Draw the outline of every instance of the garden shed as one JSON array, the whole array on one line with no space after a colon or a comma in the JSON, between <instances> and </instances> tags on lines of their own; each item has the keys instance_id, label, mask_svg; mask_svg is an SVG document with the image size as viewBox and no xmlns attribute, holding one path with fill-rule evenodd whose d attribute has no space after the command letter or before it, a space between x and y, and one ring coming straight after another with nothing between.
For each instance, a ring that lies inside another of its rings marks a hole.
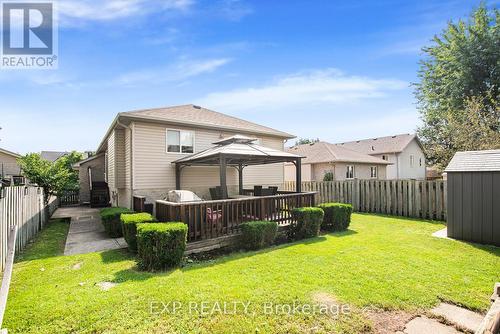
<instances>
[{"instance_id":1,"label":"garden shed","mask_svg":"<svg viewBox=\"0 0 500 334\"><path fill-rule=\"evenodd\" d=\"M457 152L446 169L448 186L448 212L447 235L452 238L484 244L492 244L500 247L500 150L487 150L483 151L477 151Z\"/></svg>"}]
</instances>

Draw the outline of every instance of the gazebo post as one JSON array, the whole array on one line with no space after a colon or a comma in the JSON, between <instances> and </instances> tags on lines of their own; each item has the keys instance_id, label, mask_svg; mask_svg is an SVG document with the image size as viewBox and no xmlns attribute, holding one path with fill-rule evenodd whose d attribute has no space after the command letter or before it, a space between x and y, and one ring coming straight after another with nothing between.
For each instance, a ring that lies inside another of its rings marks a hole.
<instances>
[{"instance_id":1,"label":"gazebo post","mask_svg":"<svg viewBox=\"0 0 500 334\"><path fill-rule=\"evenodd\" d=\"M176 190L180 190L181 188L181 166L179 164L175 164L175 174Z\"/></svg>"},{"instance_id":2,"label":"gazebo post","mask_svg":"<svg viewBox=\"0 0 500 334\"><path fill-rule=\"evenodd\" d=\"M296 192L299 193L301 192L301 158L297 158L295 162L296 172Z\"/></svg>"},{"instance_id":3,"label":"gazebo post","mask_svg":"<svg viewBox=\"0 0 500 334\"><path fill-rule=\"evenodd\" d=\"M239 185L239 195L243 195L243 165L241 163L238 165L238 169Z\"/></svg>"},{"instance_id":4,"label":"gazebo post","mask_svg":"<svg viewBox=\"0 0 500 334\"><path fill-rule=\"evenodd\" d=\"M227 173L226 157L225 156L221 154L220 157L220 179L221 193L222 199L227 199L228 196L227 191L226 173Z\"/></svg>"}]
</instances>

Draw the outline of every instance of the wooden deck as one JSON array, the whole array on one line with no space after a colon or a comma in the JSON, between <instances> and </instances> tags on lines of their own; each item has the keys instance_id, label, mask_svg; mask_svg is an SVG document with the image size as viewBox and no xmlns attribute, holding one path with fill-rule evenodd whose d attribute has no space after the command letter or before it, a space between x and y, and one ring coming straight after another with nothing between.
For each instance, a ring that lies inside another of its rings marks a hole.
<instances>
[{"instance_id":1,"label":"wooden deck","mask_svg":"<svg viewBox=\"0 0 500 334\"><path fill-rule=\"evenodd\" d=\"M188 242L193 242L221 237L239 233L239 225L244 222L248 221L263 220L275 221L280 225L288 225L291 221L291 209L298 207L313 206L314 202L315 192L309 192L305 193L282 193L272 196L267 196L197 202L176 203L164 201L156 201L156 216L159 221L177 221L186 223L188 226Z\"/></svg>"}]
</instances>

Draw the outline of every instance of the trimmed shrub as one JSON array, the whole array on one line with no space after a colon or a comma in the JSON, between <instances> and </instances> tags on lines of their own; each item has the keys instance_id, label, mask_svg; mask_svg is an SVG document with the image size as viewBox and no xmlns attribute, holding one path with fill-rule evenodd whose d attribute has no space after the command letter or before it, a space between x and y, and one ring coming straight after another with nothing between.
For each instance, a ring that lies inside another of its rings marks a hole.
<instances>
[{"instance_id":1,"label":"trimmed shrub","mask_svg":"<svg viewBox=\"0 0 500 334\"><path fill-rule=\"evenodd\" d=\"M124 238L128 245L129 250L133 252L137 252L137 239L136 235L137 233L137 229L136 225L139 223L155 222L155 218L151 214L147 213L136 213L134 214L121 214L121 218L122 228Z\"/></svg>"},{"instance_id":2,"label":"trimmed shrub","mask_svg":"<svg viewBox=\"0 0 500 334\"><path fill-rule=\"evenodd\" d=\"M250 250L254 250L269 246L273 243L277 233L278 227L277 222L267 221L252 221L240 224L241 232L242 232L241 239L241 247Z\"/></svg>"},{"instance_id":3,"label":"trimmed shrub","mask_svg":"<svg viewBox=\"0 0 500 334\"><path fill-rule=\"evenodd\" d=\"M347 229L350 223L351 219L352 209L353 211L352 205L348 204L340 203L325 203L317 206L324 210L324 218L321 227L323 230L330 231L342 231Z\"/></svg>"},{"instance_id":4,"label":"trimmed shrub","mask_svg":"<svg viewBox=\"0 0 500 334\"><path fill-rule=\"evenodd\" d=\"M289 226L288 232L287 234L289 239L294 240L298 240L306 238L314 237L319 235L320 228L324 217L324 213L321 208L313 207L303 207L301 208L296 208L291 211L292 217L293 222Z\"/></svg>"},{"instance_id":5,"label":"trimmed shrub","mask_svg":"<svg viewBox=\"0 0 500 334\"><path fill-rule=\"evenodd\" d=\"M120 207L111 207L109 208L105 208L100 211L101 220L107 234L112 238L123 237L120 217L122 213L133 213L133 211L129 209Z\"/></svg>"},{"instance_id":6,"label":"trimmed shrub","mask_svg":"<svg viewBox=\"0 0 500 334\"><path fill-rule=\"evenodd\" d=\"M137 224L137 238L138 260L138 267L142 270L146 270L150 271L161 270L177 266L181 263L186 247L188 228L186 224L179 222L173 222L169 223L143 223Z\"/></svg>"}]
</instances>

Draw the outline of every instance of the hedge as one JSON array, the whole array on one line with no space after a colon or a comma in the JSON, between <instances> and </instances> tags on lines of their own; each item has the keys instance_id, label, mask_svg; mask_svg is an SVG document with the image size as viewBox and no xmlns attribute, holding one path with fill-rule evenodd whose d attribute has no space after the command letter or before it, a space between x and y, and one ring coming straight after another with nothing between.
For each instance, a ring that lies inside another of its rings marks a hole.
<instances>
[{"instance_id":1,"label":"hedge","mask_svg":"<svg viewBox=\"0 0 500 334\"><path fill-rule=\"evenodd\" d=\"M186 224L179 222L171 222L169 223L143 223L137 224L138 267L142 270L154 271L155 270L162 270L177 266L181 263L186 247L187 236L188 228Z\"/></svg>"},{"instance_id":2,"label":"hedge","mask_svg":"<svg viewBox=\"0 0 500 334\"><path fill-rule=\"evenodd\" d=\"M137 233L137 229L136 225L139 223L154 222L155 220L151 214L147 213L136 213L134 214L121 214L121 218L122 228L124 238L128 245L129 250L133 252L137 252L137 239L136 235Z\"/></svg>"},{"instance_id":3,"label":"hedge","mask_svg":"<svg viewBox=\"0 0 500 334\"><path fill-rule=\"evenodd\" d=\"M324 217L323 222L321 226L322 229L328 231L342 231L347 229L349 225L351 220L351 216L353 209L352 205L348 204L340 203L325 203L317 206L324 210Z\"/></svg>"},{"instance_id":4,"label":"hedge","mask_svg":"<svg viewBox=\"0 0 500 334\"><path fill-rule=\"evenodd\" d=\"M291 211L292 217L292 222L289 226L287 234L289 239L294 240L298 240L306 238L314 237L319 235L320 228L324 217L324 213L321 208L313 207L305 207L301 208L296 208Z\"/></svg>"},{"instance_id":5,"label":"hedge","mask_svg":"<svg viewBox=\"0 0 500 334\"><path fill-rule=\"evenodd\" d=\"M101 221L104 226L105 230L109 236L109 237L114 238L123 237L121 222L120 218L121 214L126 213L133 213L133 211L127 208L117 207L111 207L109 208L105 208L100 211Z\"/></svg>"},{"instance_id":6,"label":"hedge","mask_svg":"<svg viewBox=\"0 0 500 334\"><path fill-rule=\"evenodd\" d=\"M277 233L278 227L277 222L267 221L252 221L240 224L241 232L242 232L241 239L241 247L250 250L254 250L269 246L273 243Z\"/></svg>"}]
</instances>

